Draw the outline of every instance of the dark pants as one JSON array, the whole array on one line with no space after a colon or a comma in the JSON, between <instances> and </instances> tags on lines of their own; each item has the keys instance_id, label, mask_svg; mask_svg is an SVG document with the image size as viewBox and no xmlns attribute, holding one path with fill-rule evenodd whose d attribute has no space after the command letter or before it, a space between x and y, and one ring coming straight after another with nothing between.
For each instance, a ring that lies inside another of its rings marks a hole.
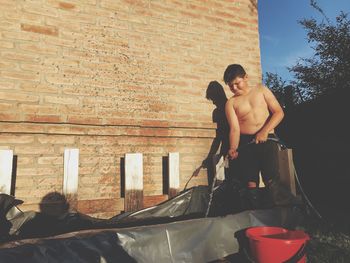
<instances>
[{"instance_id":1,"label":"dark pants","mask_svg":"<svg viewBox=\"0 0 350 263\"><path fill-rule=\"evenodd\" d=\"M276 142L267 140L266 142L257 144L253 143L249 144L255 139L255 135L241 135L238 150L239 156L235 159L230 161L229 167L228 180L233 179L239 180L242 184L246 186L250 182L255 182L258 186L259 182L259 172L261 172L262 177L265 184L271 180L271 179L279 177L278 156L279 146ZM269 134L269 138L276 138L275 134Z\"/></svg>"}]
</instances>

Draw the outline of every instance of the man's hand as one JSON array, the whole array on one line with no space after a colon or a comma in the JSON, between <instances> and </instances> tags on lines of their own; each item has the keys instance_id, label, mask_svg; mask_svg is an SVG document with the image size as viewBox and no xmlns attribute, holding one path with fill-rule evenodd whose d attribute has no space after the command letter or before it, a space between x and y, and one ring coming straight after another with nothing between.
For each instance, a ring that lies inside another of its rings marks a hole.
<instances>
[{"instance_id":1,"label":"man's hand","mask_svg":"<svg viewBox=\"0 0 350 263\"><path fill-rule=\"evenodd\" d=\"M238 151L237 153L236 149L229 149L228 154L229 158L232 160L237 158L238 156Z\"/></svg>"},{"instance_id":2,"label":"man's hand","mask_svg":"<svg viewBox=\"0 0 350 263\"><path fill-rule=\"evenodd\" d=\"M266 142L268 137L268 133L261 131L260 131L256 134L255 138L255 142L256 144L261 143L262 143Z\"/></svg>"}]
</instances>

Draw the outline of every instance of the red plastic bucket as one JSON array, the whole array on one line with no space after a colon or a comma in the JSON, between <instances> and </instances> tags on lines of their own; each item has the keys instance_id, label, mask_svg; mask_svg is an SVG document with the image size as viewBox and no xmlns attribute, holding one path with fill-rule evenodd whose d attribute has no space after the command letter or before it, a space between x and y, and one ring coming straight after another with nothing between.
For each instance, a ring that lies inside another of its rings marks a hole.
<instances>
[{"instance_id":1,"label":"red plastic bucket","mask_svg":"<svg viewBox=\"0 0 350 263\"><path fill-rule=\"evenodd\" d=\"M299 230L293 231L278 227L269 227L266 226L262 227L252 227L246 230L246 235L249 239L250 248L252 257L258 263L274 263L291 262L306 263L306 258L305 250L306 242L311 238L304 232Z\"/></svg>"}]
</instances>

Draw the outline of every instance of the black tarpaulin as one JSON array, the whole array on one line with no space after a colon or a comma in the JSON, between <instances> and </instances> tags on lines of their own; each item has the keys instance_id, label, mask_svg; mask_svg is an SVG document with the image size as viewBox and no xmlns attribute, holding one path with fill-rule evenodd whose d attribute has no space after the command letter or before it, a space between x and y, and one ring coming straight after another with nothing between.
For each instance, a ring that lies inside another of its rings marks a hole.
<instances>
[{"instance_id":1,"label":"black tarpaulin","mask_svg":"<svg viewBox=\"0 0 350 263\"><path fill-rule=\"evenodd\" d=\"M221 217L201 218L156 225L121 228L86 230L75 232L53 237L15 241L4 244L0 250L0 262L120 262L142 262L146 263L157 262L208 262L239 252L239 243L235 236L236 232L251 226L268 225L288 227L294 226L298 219L298 214L291 208L276 208L265 210L245 211L237 214Z\"/></svg>"},{"instance_id":2,"label":"black tarpaulin","mask_svg":"<svg viewBox=\"0 0 350 263\"><path fill-rule=\"evenodd\" d=\"M0 262L147 262L209 262L238 252L240 247L235 235L248 227L265 225L292 228L300 223L301 215L300 210L295 206L275 207L267 209L248 210L242 205L239 188L235 185L223 184L214 195L210 217L203 218L208 206L209 195L207 186L194 187L183 192L171 199L156 206L131 213L123 213L108 219L97 219L78 213L69 213L62 217L52 217L39 212L30 211L26 212L19 212L7 220L11 227L7 237L0 245Z\"/></svg>"}]
</instances>

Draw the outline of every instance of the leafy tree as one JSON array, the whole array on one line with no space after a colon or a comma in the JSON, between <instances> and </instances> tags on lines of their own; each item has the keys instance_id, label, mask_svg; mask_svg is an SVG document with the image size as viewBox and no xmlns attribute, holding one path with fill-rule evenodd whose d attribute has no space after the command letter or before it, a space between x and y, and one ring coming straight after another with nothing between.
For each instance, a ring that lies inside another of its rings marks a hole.
<instances>
[{"instance_id":1,"label":"leafy tree","mask_svg":"<svg viewBox=\"0 0 350 263\"><path fill-rule=\"evenodd\" d=\"M310 3L313 8L323 15L324 19L320 22L315 19L304 19L298 22L307 30L307 37L308 41L312 46L314 53L311 57L300 59L297 64L287 69L294 74L295 80L290 83L293 88L293 94L292 99L293 103L299 103L305 100L312 100L322 95L336 92L350 87L350 21L348 15L342 11L337 17L333 24L317 4L315 0L311 0ZM264 83L274 91L281 104L284 105L287 99L283 97L287 95L283 88L286 83L278 74L266 72Z\"/></svg>"},{"instance_id":2,"label":"leafy tree","mask_svg":"<svg viewBox=\"0 0 350 263\"><path fill-rule=\"evenodd\" d=\"M302 92L300 90L297 85L286 85L287 82L282 79L277 73L266 72L264 77L263 75L263 81L266 86L271 89L279 102L283 108L287 108L291 106L299 103L304 101Z\"/></svg>"},{"instance_id":3,"label":"leafy tree","mask_svg":"<svg viewBox=\"0 0 350 263\"><path fill-rule=\"evenodd\" d=\"M285 105L285 89L286 81L285 81L276 73L267 72L266 72L264 77L263 75L263 81L266 86L273 91L274 94L279 102L282 106L283 108Z\"/></svg>"},{"instance_id":4,"label":"leafy tree","mask_svg":"<svg viewBox=\"0 0 350 263\"><path fill-rule=\"evenodd\" d=\"M332 92L350 87L350 21L346 13L341 12L336 18L336 22L333 24L327 19L319 23L314 19L305 19L299 22L307 31L308 42L314 44L312 47L315 52L311 58L302 58L296 65L289 69L294 75L296 80L294 84L306 92L308 98L312 99L324 94L328 94Z\"/></svg>"}]
</instances>

